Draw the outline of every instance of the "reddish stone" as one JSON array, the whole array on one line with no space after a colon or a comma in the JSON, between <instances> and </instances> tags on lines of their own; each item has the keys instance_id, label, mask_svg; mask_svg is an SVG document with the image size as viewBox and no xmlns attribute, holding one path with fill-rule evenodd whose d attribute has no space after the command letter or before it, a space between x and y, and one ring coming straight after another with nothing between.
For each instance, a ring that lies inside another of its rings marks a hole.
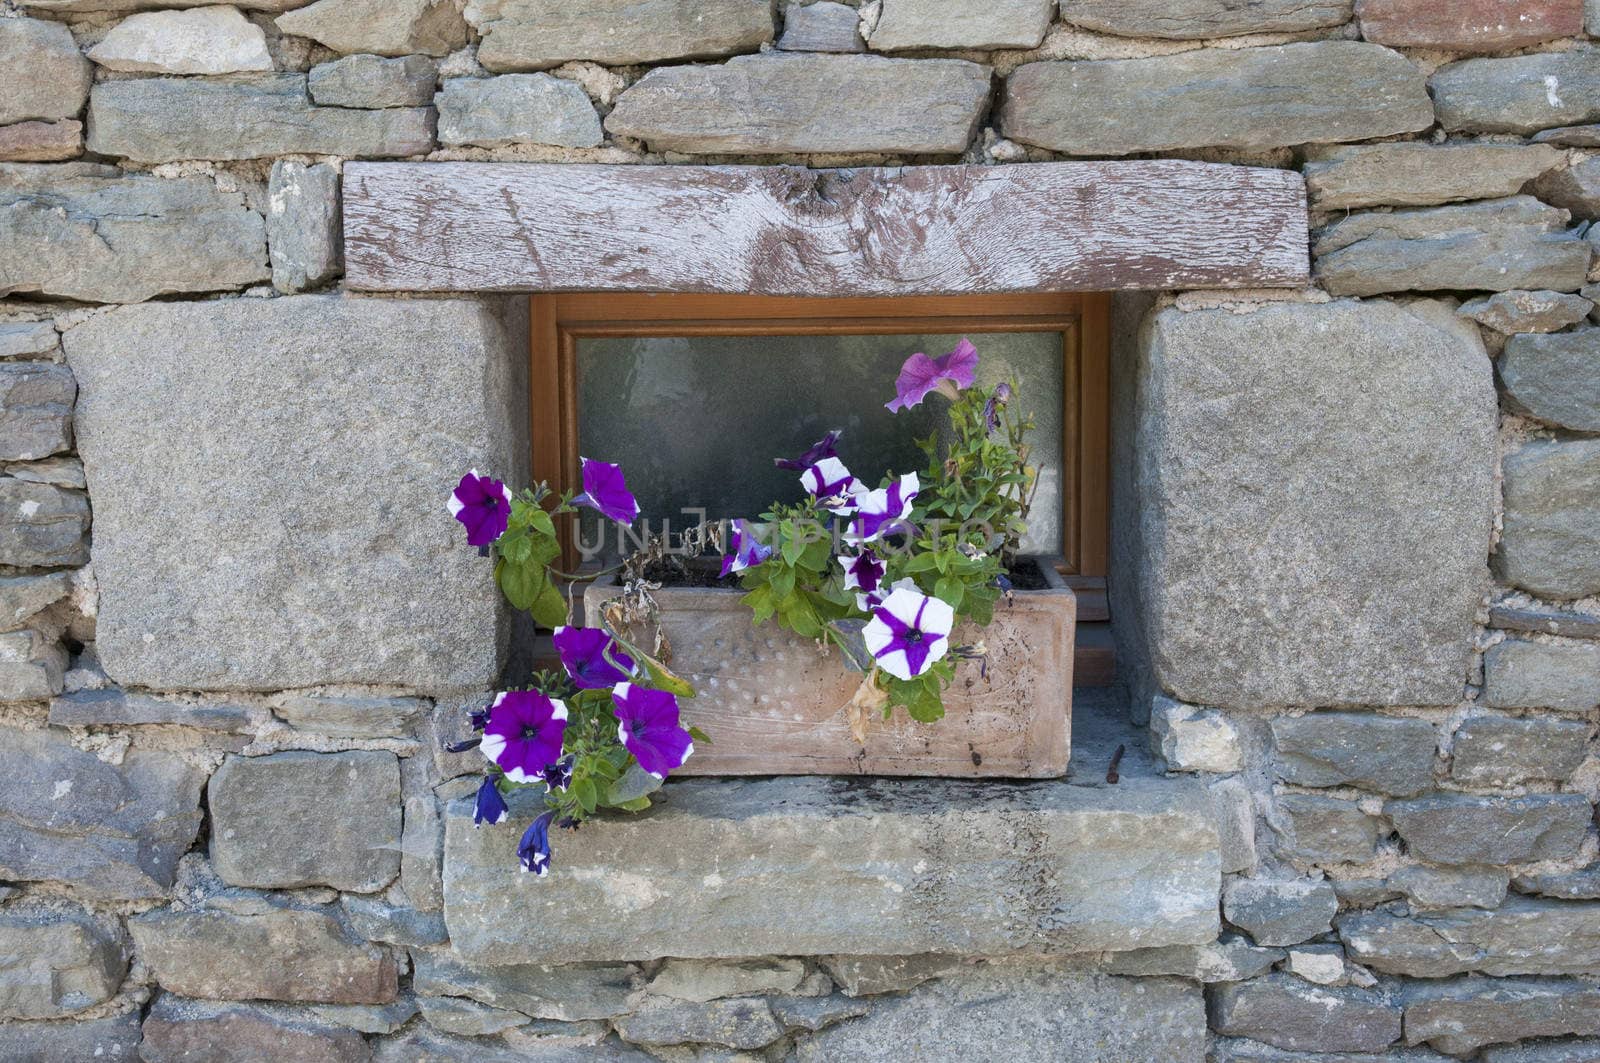
<instances>
[{"instance_id":1,"label":"reddish stone","mask_svg":"<svg viewBox=\"0 0 1600 1063\"><path fill-rule=\"evenodd\" d=\"M0 127L0 161L19 162L38 162L57 161L74 158L82 153L82 124L77 120L65 119L57 122L27 121Z\"/></svg>"},{"instance_id":2,"label":"reddish stone","mask_svg":"<svg viewBox=\"0 0 1600 1063\"><path fill-rule=\"evenodd\" d=\"M1563 37L1583 34L1584 0L1357 0L1356 11L1365 40L1395 47L1435 47L1455 50L1490 51L1516 48Z\"/></svg>"}]
</instances>

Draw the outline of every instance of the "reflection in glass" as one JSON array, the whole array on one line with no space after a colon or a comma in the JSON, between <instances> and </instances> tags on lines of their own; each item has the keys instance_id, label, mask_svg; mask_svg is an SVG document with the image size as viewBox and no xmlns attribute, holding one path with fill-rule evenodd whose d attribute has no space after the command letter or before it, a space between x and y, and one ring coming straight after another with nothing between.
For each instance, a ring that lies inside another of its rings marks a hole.
<instances>
[{"instance_id":1,"label":"reflection in glass","mask_svg":"<svg viewBox=\"0 0 1600 1063\"><path fill-rule=\"evenodd\" d=\"M704 509L707 518L757 517L772 501L797 501L805 496L794 472L773 468L772 458L796 456L830 429L844 429L839 455L854 474L874 487L889 472L924 471L925 459L912 440L936 430L946 400L933 395L920 407L895 415L886 410L901 363L916 350L936 356L953 349L960 335L583 338L577 342L579 453L621 464L652 529L666 516L678 528L700 519L681 511ZM1007 378L1019 385L1014 413L1033 413L1036 428L1030 438L1041 479L1023 546L1026 552L1055 553L1061 549L1062 337L1060 331L971 334L981 356L977 386L988 388ZM585 515L582 541L594 543L598 531Z\"/></svg>"}]
</instances>

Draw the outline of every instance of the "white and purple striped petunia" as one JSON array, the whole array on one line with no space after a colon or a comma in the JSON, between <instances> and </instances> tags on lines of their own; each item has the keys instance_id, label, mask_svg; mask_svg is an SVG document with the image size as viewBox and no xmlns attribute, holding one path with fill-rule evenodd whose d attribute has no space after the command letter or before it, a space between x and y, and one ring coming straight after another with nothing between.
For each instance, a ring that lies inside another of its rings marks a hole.
<instances>
[{"instance_id":1,"label":"white and purple striped petunia","mask_svg":"<svg viewBox=\"0 0 1600 1063\"><path fill-rule=\"evenodd\" d=\"M882 602L863 629L862 634L866 647L884 671L899 679L908 680L921 675L949 651L949 636L954 624L954 611L949 604L938 598L926 596L913 589L897 588Z\"/></svg>"},{"instance_id":2,"label":"white and purple striped petunia","mask_svg":"<svg viewBox=\"0 0 1600 1063\"><path fill-rule=\"evenodd\" d=\"M548 875L552 854L548 835L550 825L555 815L554 811L546 811L536 818L525 831L517 849L522 872L531 872L540 878Z\"/></svg>"},{"instance_id":3,"label":"white and purple striped petunia","mask_svg":"<svg viewBox=\"0 0 1600 1063\"><path fill-rule=\"evenodd\" d=\"M614 714L619 721L619 739L643 770L659 779L683 764L693 752L692 737L682 726L676 697L670 692L645 688L625 681L613 688Z\"/></svg>"},{"instance_id":4,"label":"white and purple striped petunia","mask_svg":"<svg viewBox=\"0 0 1600 1063\"><path fill-rule=\"evenodd\" d=\"M839 555L837 559L844 571L844 589L871 593L877 590L884 575L885 565L876 556L870 548L865 548L855 555Z\"/></svg>"},{"instance_id":5,"label":"white and purple striped petunia","mask_svg":"<svg viewBox=\"0 0 1600 1063\"><path fill-rule=\"evenodd\" d=\"M959 397L959 391L973 385L978 359L976 348L963 337L954 350L937 358L931 358L924 353L918 352L909 357L903 365L896 381L896 398L884 405L893 413L919 405L930 392L937 390L953 401Z\"/></svg>"},{"instance_id":6,"label":"white and purple striped petunia","mask_svg":"<svg viewBox=\"0 0 1600 1063\"><path fill-rule=\"evenodd\" d=\"M865 491L865 487L851 473L838 457L828 457L807 468L800 477L803 487L825 508L837 514L847 514L854 511L854 498Z\"/></svg>"},{"instance_id":7,"label":"white and purple striped petunia","mask_svg":"<svg viewBox=\"0 0 1600 1063\"><path fill-rule=\"evenodd\" d=\"M491 706L480 749L486 757L501 768L508 780L519 783L543 781L545 769L560 758L568 715L565 703L535 691L510 691L499 694Z\"/></svg>"},{"instance_id":8,"label":"white and purple striped petunia","mask_svg":"<svg viewBox=\"0 0 1600 1063\"><path fill-rule=\"evenodd\" d=\"M477 547L487 546L501 536L508 526L512 494L503 482L481 475L474 469L463 477L447 501L449 512L467 529L469 545Z\"/></svg>"},{"instance_id":9,"label":"white and purple striped petunia","mask_svg":"<svg viewBox=\"0 0 1600 1063\"><path fill-rule=\"evenodd\" d=\"M601 628L587 628L563 625L554 629L553 642L564 668L576 687L583 689L607 689L630 676L635 666L633 659L621 650L609 633ZM624 673L617 665L629 670Z\"/></svg>"},{"instance_id":10,"label":"white and purple striped petunia","mask_svg":"<svg viewBox=\"0 0 1600 1063\"><path fill-rule=\"evenodd\" d=\"M846 539L855 543L872 542L900 527L910 510L912 501L921 490L916 473L906 473L886 487L861 494L855 497L856 515Z\"/></svg>"},{"instance_id":11,"label":"white and purple striped petunia","mask_svg":"<svg viewBox=\"0 0 1600 1063\"><path fill-rule=\"evenodd\" d=\"M742 519L731 521L729 537L723 557L720 574L723 578L762 563L772 556L773 548L758 541L748 522Z\"/></svg>"},{"instance_id":12,"label":"white and purple striped petunia","mask_svg":"<svg viewBox=\"0 0 1600 1063\"><path fill-rule=\"evenodd\" d=\"M624 525L630 524L638 517L639 507L633 494L629 491L619 466L587 458L580 458L583 491L572 499L573 504L593 508L609 519Z\"/></svg>"}]
</instances>

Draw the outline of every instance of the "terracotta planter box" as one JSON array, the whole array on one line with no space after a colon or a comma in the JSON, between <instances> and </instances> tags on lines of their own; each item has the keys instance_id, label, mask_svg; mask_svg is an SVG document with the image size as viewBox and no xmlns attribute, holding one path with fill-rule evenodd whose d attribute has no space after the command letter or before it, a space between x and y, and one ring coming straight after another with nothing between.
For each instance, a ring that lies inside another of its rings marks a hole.
<instances>
[{"instance_id":1,"label":"terracotta planter box","mask_svg":"<svg viewBox=\"0 0 1600 1063\"><path fill-rule=\"evenodd\" d=\"M661 608L661 622L672 647L671 668L697 688L697 698L682 700L685 720L703 729L714 742L697 750L678 775L761 775L842 774L1041 778L1063 775L1068 764L1076 597L1048 563L1040 562L1050 588L1016 592L1014 604L998 603L993 623L986 628L957 629L955 643L983 639L990 653L986 679L976 661L959 662L956 681L945 694L946 717L934 724L917 724L900 710L887 722L876 716L864 748L850 735L845 708L863 676L846 668L836 648L826 651L770 622L756 628L737 588L664 587L654 595ZM615 582L591 585L584 594L586 624L600 626L602 605L621 592Z\"/></svg>"}]
</instances>

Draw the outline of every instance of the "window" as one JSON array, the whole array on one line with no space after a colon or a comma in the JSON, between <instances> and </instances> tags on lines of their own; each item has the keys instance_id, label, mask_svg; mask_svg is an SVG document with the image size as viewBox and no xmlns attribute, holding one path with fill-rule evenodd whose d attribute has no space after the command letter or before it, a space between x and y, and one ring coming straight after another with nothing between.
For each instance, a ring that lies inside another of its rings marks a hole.
<instances>
[{"instance_id":1,"label":"window","mask_svg":"<svg viewBox=\"0 0 1600 1063\"><path fill-rule=\"evenodd\" d=\"M980 385L1015 376L1022 391L1018 408L1035 416L1034 446L1040 478L1025 549L1062 558L1062 570L1080 591L1080 621L1103 620L1108 527L1108 296L1063 293L1039 295L826 299L709 295L561 294L532 297L532 427L534 476L562 489L576 484L579 454L621 463L652 527L667 517L680 528L699 519L679 510L703 507L708 518L757 517L769 502L804 497L794 474L772 468L772 457L797 455L829 429L844 428L841 456L857 475L875 484L886 471L921 471L926 461L911 441L937 424L937 407L896 416L883 409L899 366L915 350L941 355L967 335L980 349ZM600 528L586 523L577 536L587 546L598 540Z\"/></svg>"}]
</instances>

